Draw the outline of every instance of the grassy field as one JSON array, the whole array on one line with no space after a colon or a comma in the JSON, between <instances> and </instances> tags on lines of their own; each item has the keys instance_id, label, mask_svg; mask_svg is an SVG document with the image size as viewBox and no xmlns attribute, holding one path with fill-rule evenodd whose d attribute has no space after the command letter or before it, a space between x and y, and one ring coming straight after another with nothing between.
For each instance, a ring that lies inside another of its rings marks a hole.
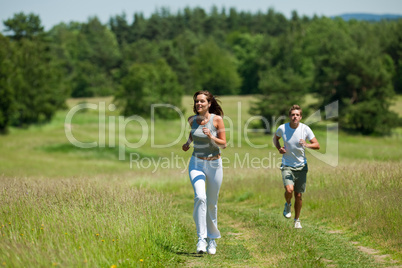
<instances>
[{"instance_id":1,"label":"grassy field","mask_svg":"<svg viewBox=\"0 0 402 268\"><path fill-rule=\"evenodd\" d=\"M7 267L157 267L169 266L202 267L208 266L244 267L385 267L402 265L402 208L401 204L402 152L400 130L387 137L352 136L339 131L327 130L332 123L322 120L311 126L322 146L319 154L308 153L309 168L308 183L301 218L303 230L292 229L292 220L286 220L282 215L284 200L279 167L281 157L270 143L273 137L253 128L257 120L247 113L253 96L221 97L229 146L223 151L224 169L224 181L220 193L218 217L222 238L218 240L217 254L213 256L195 254L196 234L192 217L193 193L186 169L191 152L183 152L180 147L186 140L189 132L186 119L192 112L191 97L184 97L183 102L186 111L177 120L165 121L158 119L125 121L111 105L111 98L68 100L69 109L58 113L50 124L22 129L12 129L9 135L0 137L0 204L0 265ZM98 142L93 148L79 148L71 144L66 134L70 130L74 140L87 143ZM93 104L92 108L80 110L72 116L71 123L66 121L70 109L84 103ZM398 97L393 109L401 115L402 99ZM269 122L273 128L284 121L275 119Z\"/></svg>"}]
</instances>

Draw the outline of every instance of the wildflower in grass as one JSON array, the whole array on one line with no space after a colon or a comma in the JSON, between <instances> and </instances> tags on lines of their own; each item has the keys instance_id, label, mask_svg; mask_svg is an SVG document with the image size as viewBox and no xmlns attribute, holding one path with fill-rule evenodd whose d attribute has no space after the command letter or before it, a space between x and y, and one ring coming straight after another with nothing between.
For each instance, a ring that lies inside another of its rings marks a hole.
<instances>
[{"instance_id":1,"label":"wildflower in grass","mask_svg":"<svg viewBox=\"0 0 402 268\"><path fill-rule=\"evenodd\" d=\"M19 234L22 236L24 236L24 234Z\"/></svg>"},{"instance_id":2,"label":"wildflower in grass","mask_svg":"<svg viewBox=\"0 0 402 268\"><path fill-rule=\"evenodd\" d=\"M96 234L96 236L99 236L99 234Z\"/></svg>"},{"instance_id":3,"label":"wildflower in grass","mask_svg":"<svg viewBox=\"0 0 402 268\"><path fill-rule=\"evenodd\" d=\"M101 240L103 242L106 240Z\"/></svg>"},{"instance_id":4,"label":"wildflower in grass","mask_svg":"<svg viewBox=\"0 0 402 268\"><path fill-rule=\"evenodd\" d=\"M140 262L143 262L143 259L140 259Z\"/></svg>"},{"instance_id":5,"label":"wildflower in grass","mask_svg":"<svg viewBox=\"0 0 402 268\"><path fill-rule=\"evenodd\" d=\"M111 268L116 268L118 266L116 265L112 265Z\"/></svg>"}]
</instances>

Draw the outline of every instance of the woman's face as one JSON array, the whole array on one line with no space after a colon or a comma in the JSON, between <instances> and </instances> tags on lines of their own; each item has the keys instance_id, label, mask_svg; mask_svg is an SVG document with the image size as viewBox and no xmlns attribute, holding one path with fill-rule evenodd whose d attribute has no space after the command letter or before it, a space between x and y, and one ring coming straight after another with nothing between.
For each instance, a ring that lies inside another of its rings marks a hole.
<instances>
[{"instance_id":1,"label":"woman's face","mask_svg":"<svg viewBox=\"0 0 402 268\"><path fill-rule=\"evenodd\" d=\"M202 94L198 94L195 100L195 107L198 114L202 114L206 113L209 110L210 104L207 99L206 95Z\"/></svg>"}]
</instances>

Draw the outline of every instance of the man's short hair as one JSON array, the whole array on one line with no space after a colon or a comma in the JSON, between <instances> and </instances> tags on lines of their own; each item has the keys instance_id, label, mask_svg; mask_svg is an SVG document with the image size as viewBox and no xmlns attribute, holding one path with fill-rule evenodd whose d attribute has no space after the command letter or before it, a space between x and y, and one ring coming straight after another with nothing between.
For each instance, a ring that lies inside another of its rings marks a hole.
<instances>
[{"instance_id":1,"label":"man's short hair","mask_svg":"<svg viewBox=\"0 0 402 268\"><path fill-rule=\"evenodd\" d=\"M301 117L302 115L302 110L300 106L295 104L295 105L292 106L289 110L289 116L290 116L292 111L295 110L299 110L300 112Z\"/></svg>"}]
</instances>

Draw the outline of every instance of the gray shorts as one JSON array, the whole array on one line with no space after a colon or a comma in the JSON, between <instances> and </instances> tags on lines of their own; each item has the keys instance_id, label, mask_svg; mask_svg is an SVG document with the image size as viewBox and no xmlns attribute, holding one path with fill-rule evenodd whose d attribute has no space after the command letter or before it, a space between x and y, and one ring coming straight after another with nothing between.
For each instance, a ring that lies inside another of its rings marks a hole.
<instances>
[{"instance_id":1,"label":"gray shorts","mask_svg":"<svg viewBox=\"0 0 402 268\"><path fill-rule=\"evenodd\" d=\"M294 191L298 193L304 193L306 189L306 184L308 168L307 164L303 166L295 168L294 167L286 166L281 165L281 171L282 175L283 183L285 187L288 185L294 185Z\"/></svg>"}]
</instances>

